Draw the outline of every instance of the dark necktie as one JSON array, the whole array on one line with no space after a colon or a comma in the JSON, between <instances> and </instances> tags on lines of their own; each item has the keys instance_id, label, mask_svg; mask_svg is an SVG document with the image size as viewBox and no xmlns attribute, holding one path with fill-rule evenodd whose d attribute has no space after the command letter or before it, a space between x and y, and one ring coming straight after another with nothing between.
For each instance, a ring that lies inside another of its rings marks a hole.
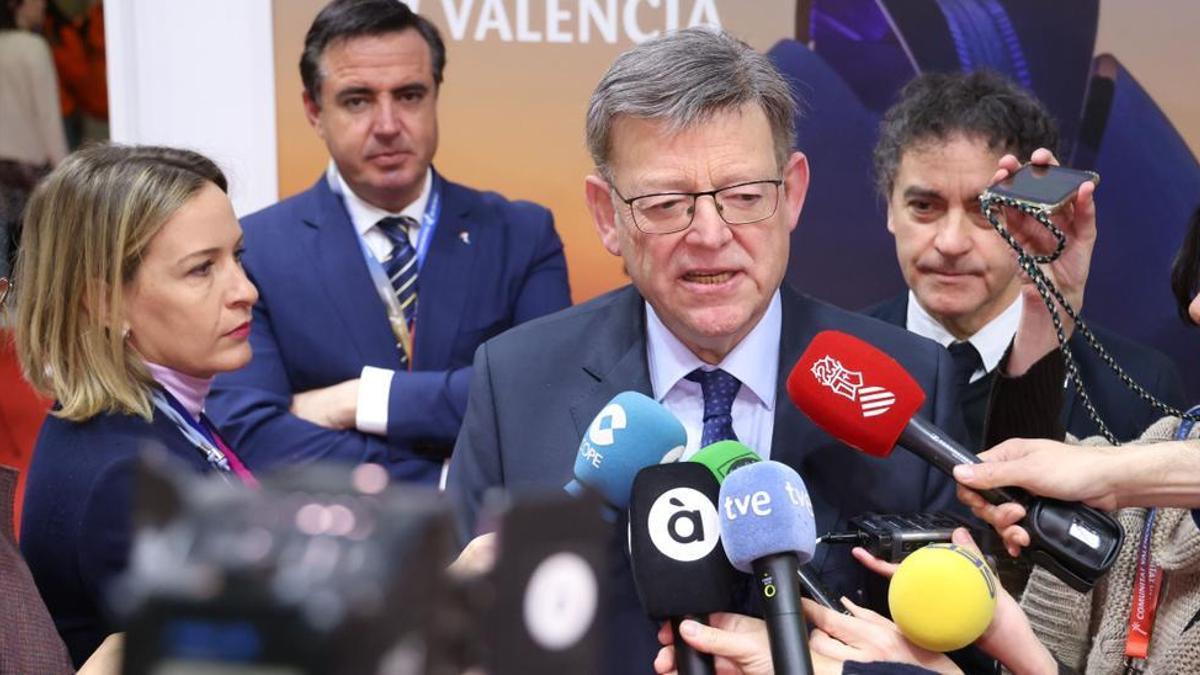
<instances>
[{"instance_id":1,"label":"dark necktie","mask_svg":"<svg viewBox=\"0 0 1200 675\"><path fill-rule=\"evenodd\" d=\"M738 379L721 369L709 370L697 369L686 375L686 379L701 384L704 406L701 448L721 440L738 440L733 428L731 410L732 404L742 384Z\"/></svg>"},{"instance_id":2,"label":"dark necktie","mask_svg":"<svg viewBox=\"0 0 1200 675\"><path fill-rule=\"evenodd\" d=\"M951 355L954 363L956 379L960 392L969 384L972 375L983 366L982 358L974 346L968 341L951 343L947 348Z\"/></svg>"},{"instance_id":3,"label":"dark necktie","mask_svg":"<svg viewBox=\"0 0 1200 675\"><path fill-rule=\"evenodd\" d=\"M417 282L418 268L416 251L409 240L409 229L416 225L416 220L406 216L382 218L375 226L388 237L393 246L389 255L383 262L383 268L390 281L407 325L411 330L417 307ZM402 360L407 362L408 354L402 354ZM400 351L404 351L403 344Z\"/></svg>"}]
</instances>

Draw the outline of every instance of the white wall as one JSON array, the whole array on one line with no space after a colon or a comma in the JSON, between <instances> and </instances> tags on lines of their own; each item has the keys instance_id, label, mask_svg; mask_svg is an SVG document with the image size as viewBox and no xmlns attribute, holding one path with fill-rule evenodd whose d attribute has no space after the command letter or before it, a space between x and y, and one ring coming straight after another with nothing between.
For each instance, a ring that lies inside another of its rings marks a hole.
<instances>
[{"instance_id":1,"label":"white wall","mask_svg":"<svg viewBox=\"0 0 1200 675\"><path fill-rule=\"evenodd\" d=\"M111 134L113 141L180 146L197 150L216 160L229 177L234 208L240 216L275 202L278 194L271 0L105 0L105 18Z\"/></svg>"}]
</instances>

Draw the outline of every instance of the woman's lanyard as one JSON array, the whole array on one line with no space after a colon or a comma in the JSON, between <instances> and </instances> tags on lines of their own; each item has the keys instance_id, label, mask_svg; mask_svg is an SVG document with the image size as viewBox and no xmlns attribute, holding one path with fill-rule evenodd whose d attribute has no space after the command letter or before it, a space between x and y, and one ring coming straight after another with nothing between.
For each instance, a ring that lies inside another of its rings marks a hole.
<instances>
[{"instance_id":1,"label":"woman's lanyard","mask_svg":"<svg viewBox=\"0 0 1200 675\"><path fill-rule=\"evenodd\" d=\"M1148 512L1140 540L1130 609L1129 624L1125 649L1126 657L1125 673L1138 673L1143 672L1149 649L1156 612L1163 581L1163 571L1152 559L1150 549L1157 509L1151 508ZM1191 420L1182 419L1173 438L1178 441L1186 440L1190 435L1194 425ZM1200 412L1200 405L1189 409L1188 414Z\"/></svg>"},{"instance_id":2,"label":"woman's lanyard","mask_svg":"<svg viewBox=\"0 0 1200 675\"><path fill-rule=\"evenodd\" d=\"M159 390L153 390L152 397L155 407L175 425L187 440L191 443L226 482L233 483L233 477L239 478L242 483L253 486L257 485L257 481L232 453L220 438L202 423L197 421L173 398Z\"/></svg>"},{"instance_id":3,"label":"woman's lanyard","mask_svg":"<svg viewBox=\"0 0 1200 675\"><path fill-rule=\"evenodd\" d=\"M381 263L370 250L363 238L359 236L359 242L370 276L380 298L384 304L393 333L399 345L407 356L407 361L410 371L414 362L413 351L415 328L415 314L412 323L406 321L393 287ZM441 201L441 178L435 171L432 176L430 193L417 235L416 250L418 273L422 268L439 219L442 206Z\"/></svg>"}]
</instances>

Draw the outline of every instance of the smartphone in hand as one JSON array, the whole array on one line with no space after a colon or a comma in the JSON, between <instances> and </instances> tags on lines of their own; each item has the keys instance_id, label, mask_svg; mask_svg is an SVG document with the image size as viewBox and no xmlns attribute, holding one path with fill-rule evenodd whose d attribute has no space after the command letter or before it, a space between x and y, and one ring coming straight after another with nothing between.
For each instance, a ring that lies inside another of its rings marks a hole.
<instances>
[{"instance_id":1,"label":"smartphone in hand","mask_svg":"<svg viewBox=\"0 0 1200 675\"><path fill-rule=\"evenodd\" d=\"M1095 184L1099 183L1100 177L1096 172L1053 166L1039 166L1027 163L1003 180L989 187L981 196L982 201L997 197L1009 198L1040 210L1051 212L1060 208L1072 198L1083 183L1089 181Z\"/></svg>"}]
</instances>

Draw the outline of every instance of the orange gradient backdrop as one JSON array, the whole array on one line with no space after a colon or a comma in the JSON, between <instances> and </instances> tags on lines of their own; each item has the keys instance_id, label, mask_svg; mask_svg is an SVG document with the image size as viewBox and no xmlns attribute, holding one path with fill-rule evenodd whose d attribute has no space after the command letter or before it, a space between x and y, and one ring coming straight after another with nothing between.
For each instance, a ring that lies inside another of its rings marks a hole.
<instances>
[{"instance_id":1,"label":"orange gradient backdrop","mask_svg":"<svg viewBox=\"0 0 1200 675\"><path fill-rule=\"evenodd\" d=\"M634 44L625 26L648 32L665 28L674 12L676 25L686 26L699 7L703 19L715 14L720 24L761 51L797 33L795 0L424 0L408 3L440 27L446 44L448 62L439 102L440 146L434 163L448 178L478 188L499 191L508 197L533 200L551 208L566 248L573 298L578 303L625 282L618 262L600 247L584 205L583 179L592 168L584 144L584 116L590 91L615 56ZM1117 54L1178 128L1195 153L1200 151L1200 94L1180 81L1181 65L1198 63L1191 34L1200 22L1200 3L1184 0L1146 4L1111 0L1102 3L1096 51ZM306 30L325 0L275 0L273 7L280 197L290 196L310 186L328 161L325 149L307 123L302 112L298 61ZM580 43L580 7L614 7L617 41L608 44L591 28L590 42ZM558 25L559 44L547 41L552 32L545 19L548 4L566 13ZM522 36L538 35L537 41L521 41ZM625 12L634 10L629 24ZM501 39L505 28L511 40Z\"/></svg>"}]
</instances>

